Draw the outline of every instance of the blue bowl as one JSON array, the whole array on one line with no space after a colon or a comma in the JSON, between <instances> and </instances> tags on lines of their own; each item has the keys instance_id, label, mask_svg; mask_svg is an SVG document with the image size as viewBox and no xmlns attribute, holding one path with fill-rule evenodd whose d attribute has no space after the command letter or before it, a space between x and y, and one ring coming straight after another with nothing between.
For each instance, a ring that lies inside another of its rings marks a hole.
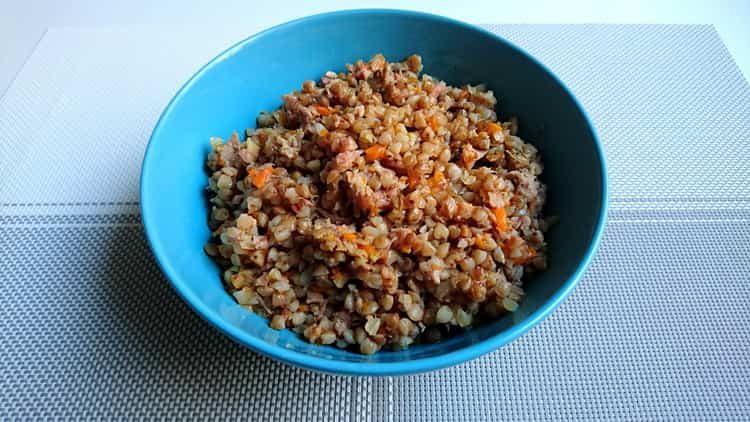
<instances>
[{"instance_id":1,"label":"blue bowl","mask_svg":"<svg viewBox=\"0 0 750 422\"><path fill-rule=\"evenodd\" d=\"M197 72L172 99L155 127L144 158L141 179L141 213L147 236L158 262L178 293L197 313L234 340L262 354L299 367L340 374L363 375L395 375L422 372L460 363L494 350L520 336L552 312L569 295L594 254L602 234L607 208L606 173L601 147L593 127L579 103L554 74L522 50L488 31L443 17L414 12L390 10L354 10L312 16L283 24L248 38L229 48ZM549 269L526 282L526 296L516 313L436 344L414 346L401 352L383 351L369 357L328 346L311 345L289 330L277 331L269 328L266 320L240 307L222 286L219 269L201 249L209 237L207 204L204 192L208 177L203 165L209 149L209 136L223 136L254 126L258 112L280 107L281 95L299 87L304 80L316 80L328 70L344 70L344 64L371 57L378 52L395 61L417 52L423 57L425 72L455 85L485 83L498 95L501 114L519 116L522 136L540 149L546 167L542 176L548 187L547 214L559 216L560 222L548 232Z\"/></svg>"}]
</instances>

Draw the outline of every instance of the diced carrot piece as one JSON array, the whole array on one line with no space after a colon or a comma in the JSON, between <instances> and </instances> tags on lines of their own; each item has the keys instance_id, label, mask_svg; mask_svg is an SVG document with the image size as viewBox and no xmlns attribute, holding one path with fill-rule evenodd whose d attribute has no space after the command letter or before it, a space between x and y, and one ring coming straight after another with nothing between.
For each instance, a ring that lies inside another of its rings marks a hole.
<instances>
[{"instance_id":1,"label":"diced carrot piece","mask_svg":"<svg viewBox=\"0 0 750 422\"><path fill-rule=\"evenodd\" d=\"M323 116L327 116L331 114L334 110L330 107L325 106L321 105L315 105L315 109L317 110L319 114Z\"/></svg>"},{"instance_id":2,"label":"diced carrot piece","mask_svg":"<svg viewBox=\"0 0 750 422\"><path fill-rule=\"evenodd\" d=\"M431 184L433 188L437 188L441 186L445 180L444 174L439 170L436 170L433 175L430 179L430 184Z\"/></svg>"},{"instance_id":3,"label":"diced carrot piece","mask_svg":"<svg viewBox=\"0 0 750 422\"><path fill-rule=\"evenodd\" d=\"M365 155L366 161L370 162L381 159L386 156L386 148L381 145L373 145L365 150Z\"/></svg>"},{"instance_id":4,"label":"diced carrot piece","mask_svg":"<svg viewBox=\"0 0 750 422\"><path fill-rule=\"evenodd\" d=\"M368 257L371 258L375 255L376 251L375 247L371 245L367 244L362 244L364 245L359 245L360 249L364 250Z\"/></svg>"},{"instance_id":5,"label":"diced carrot piece","mask_svg":"<svg viewBox=\"0 0 750 422\"><path fill-rule=\"evenodd\" d=\"M357 237L355 233L348 232L343 234L342 237L346 240L353 242L357 239Z\"/></svg>"},{"instance_id":6,"label":"diced carrot piece","mask_svg":"<svg viewBox=\"0 0 750 422\"><path fill-rule=\"evenodd\" d=\"M421 178L418 172L409 171L408 174L408 178L407 182L409 186L409 187L413 188L419 185Z\"/></svg>"},{"instance_id":7,"label":"diced carrot piece","mask_svg":"<svg viewBox=\"0 0 750 422\"><path fill-rule=\"evenodd\" d=\"M324 137L324 138L328 136L329 132L326 128L321 129L319 136Z\"/></svg>"},{"instance_id":8,"label":"diced carrot piece","mask_svg":"<svg viewBox=\"0 0 750 422\"><path fill-rule=\"evenodd\" d=\"M263 187L272 173L273 171L273 167L266 167L259 169L251 169L248 173L251 178L252 183L255 187L259 189Z\"/></svg>"},{"instance_id":9,"label":"diced carrot piece","mask_svg":"<svg viewBox=\"0 0 750 422\"><path fill-rule=\"evenodd\" d=\"M494 122L490 122L486 124L486 131L491 135L493 135L497 133L502 132L502 127Z\"/></svg>"},{"instance_id":10,"label":"diced carrot piece","mask_svg":"<svg viewBox=\"0 0 750 422\"><path fill-rule=\"evenodd\" d=\"M507 215L505 208L500 207L492 209L495 219L495 227L501 232L506 232L509 228L508 222Z\"/></svg>"},{"instance_id":11,"label":"diced carrot piece","mask_svg":"<svg viewBox=\"0 0 750 422\"><path fill-rule=\"evenodd\" d=\"M475 239L475 245L479 247L481 249L485 249L485 248L487 245L487 241L484 235L478 235Z\"/></svg>"},{"instance_id":12,"label":"diced carrot piece","mask_svg":"<svg viewBox=\"0 0 750 422\"><path fill-rule=\"evenodd\" d=\"M433 130L433 131L437 131L439 129L440 125L439 121L436 115L433 115L429 117L428 121L429 125Z\"/></svg>"}]
</instances>

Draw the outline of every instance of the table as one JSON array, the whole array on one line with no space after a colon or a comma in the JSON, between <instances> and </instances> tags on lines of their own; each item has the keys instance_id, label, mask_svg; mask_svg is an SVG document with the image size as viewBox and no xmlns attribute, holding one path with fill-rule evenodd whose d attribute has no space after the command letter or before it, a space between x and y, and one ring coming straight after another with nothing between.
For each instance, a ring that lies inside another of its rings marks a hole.
<instances>
[{"instance_id":1,"label":"table","mask_svg":"<svg viewBox=\"0 0 750 422\"><path fill-rule=\"evenodd\" d=\"M201 64L245 32L239 27L147 26L143 27L49 28L0 103L0 274L0 419L169 417L328 420L422 420L551 419L597 420L648 419L671 420L746 419L750 413L750 282L750 87L712 27L689 25L495 25L487 26L537 56L568 84L592 116L604 144L611 184L611 212L601 249L576 291L552 316L518 340L492 354L457 367L413 377L371 379L336 377L291 368L261 357L224 338L193 314L172 292L147 248L138 213L138 171L146 140L163 106L184 80Z\"/></svg>"}]
</instances>

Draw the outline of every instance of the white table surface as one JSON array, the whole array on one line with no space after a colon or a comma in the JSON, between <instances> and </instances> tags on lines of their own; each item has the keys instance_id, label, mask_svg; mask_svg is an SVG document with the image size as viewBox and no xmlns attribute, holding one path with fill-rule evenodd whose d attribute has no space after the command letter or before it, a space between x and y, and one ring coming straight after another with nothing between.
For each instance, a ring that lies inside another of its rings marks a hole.
<instances>
[{"instance_id":1,"label":"white table surface","mask_svg":"<svg viewBox=\"0 0 750 422\"><path fill-rule=\"evenodd\" d=\"M750 0L688 1L645 0L619 1L574 0L564 1L527 0L510 2L493 0L474 0L469 4L462 1L359 1L355 3L329 0L307 1L249 1L234 0L218 2L200 0L189 2L173 0L154 2L143 0L132 0L125 2L70 0L34 0L26 1L0 0L0 96L4 93L48 27L76 26L205 24L207 29L217 25L245 25L247 35L291 19L322 12L351 8L402 8L436 13L473 23L691 23L714 25L746 78L750 80Z\"/></svg>"}]
</instances>

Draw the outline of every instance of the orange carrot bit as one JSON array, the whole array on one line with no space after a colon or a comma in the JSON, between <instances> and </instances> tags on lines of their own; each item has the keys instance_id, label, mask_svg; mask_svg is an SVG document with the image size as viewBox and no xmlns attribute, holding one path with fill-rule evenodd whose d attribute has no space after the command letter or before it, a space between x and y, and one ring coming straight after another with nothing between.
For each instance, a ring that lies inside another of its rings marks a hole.
<instances>
[{"instance_id":1,"label":"orange carrot bit","mask_svg":"<svg viewBox=\"0 0 750 422\"><path fill-rule=\"evenodd\" d=\"M486 126L486 130L490 135L494 135L503 131L502 126L499 125L493 122L490 122L485 125Z\"/></svg>"},{"instance_id":2,"label":"orange carrot bit","mask_svg":"<svg viewBox=\"0 0 750 422\"><path fill-rule=\"evenodd\" d=\"M386 156L386 148L381 145L373 145L365 150L365 157L366 161L370 162L381 159Z\"/></svg>"},{"instance_id":3,"label":"orange carrot bit","mask_svg":"<svg viewBox=\"0 0 750 422\"><path fill-rule=\"evenodd\" d=\"M347 232L348 233L344 233L342 236L344 239L352 242L356 241L357 237L355 233Z\"/></svg>"},{"instance_id":4,"label":"orange carrot bit","mask_svg":"<svg viewBox=\"0 0 750 422\"><path fill-rule=\"evenodd\" d=\"M330 107L325 106L321 105L316 105L314 106L318 113L323 116L327 116L331 114L334 110Z\"/></svg>"},{"instance_id":5,"label":"orange carrot bit","mask_svg":"<svg viewBox=\"0 0 750 422\"><path fill-rule=\"evenodd\" d=\"M430 179L429 181L431 185L433 188L437 188L441 186L445 180L444 174L439 170L436 170L433 175Z\"/></svg>"},{"instance_id":6,"label":"orange carrot bit","mask_svg":"<svg viewBox=\"0 0 750 422\"><path fill-rule=\"evenodd\" d=\"M505 208L500 207L492 209L495 219L495 227L501 232L506 232L509 228L508 220L507 215Z\"/></svg>"},{"instance_id":7,"label":"orange carrot bit","mask_svg":"<svg viewBox=\"0 0 750 422\"><path fill-rule=\"evenodd\" d=\"M320 130L319 136L323 137L324 138L328 136L329 135L329 131L325 128L324 128Z\"/></svg>"},{"instance_id":8,"label":"orange carrot bit","mask_svg":"<svg viewBox=\"0 0 750 422\"><path fill-rule=\"evenodd\" d=\"M273 167L264 167L266 168L255 169L251 169L248 173L254 186L259 189L263 187L272 173L273 171Z\"/></svg>"},{"instance_id":9,"label":"orange carrot bit","mask_svg":"<svg viewBox=\"0 0 750 422\"><path fill-rule=\"evenodd\" d=\"M440 126L440 123L436 115L431 115L428 120L429 126L433 129L436 133Z\"/></svg>"},{"instance_id":10,"label":"orange carrot bit","mask_svg":"<svg viewBox=\"0 0 750 422\"><path fill-rule=\"evenodd\" d=\"M362 244L364 245L359 245L359 248L363 250L366 254L368 258L373 258L376 253L376 250L374 246L367 244Z\"/></svg>"}]
</instances>

